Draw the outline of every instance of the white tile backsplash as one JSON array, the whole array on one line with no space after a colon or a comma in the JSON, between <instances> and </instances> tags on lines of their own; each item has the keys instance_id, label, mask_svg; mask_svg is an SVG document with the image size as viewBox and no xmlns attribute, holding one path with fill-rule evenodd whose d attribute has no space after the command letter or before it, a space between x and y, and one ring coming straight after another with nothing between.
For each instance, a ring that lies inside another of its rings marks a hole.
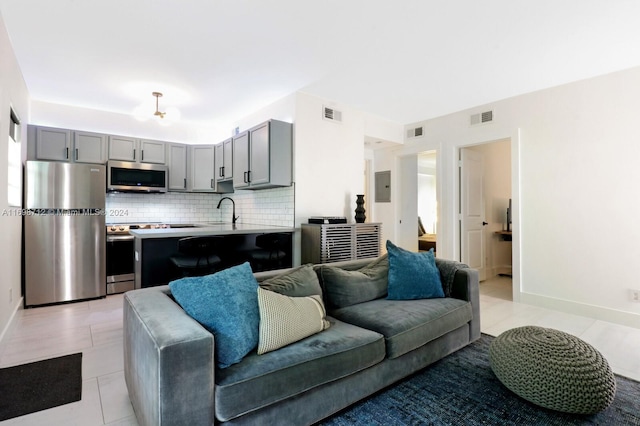
<instances>
[{"instance_id":1,"label":"white tile backsplash","mask_svg":"<svg viewBox=\"0 0 640 426\"><path fill-rule=\"evenodd\" d=\"M238 222L262 225L287 226L294 227L294 186L281 188L267 189L254 191L240 190L230 194L189 193L171 192L162 194L120 193L108 193L106 199L106 223L144 223L151 222L174 223L188 223L218 221L231 222L232 210L232 203L224 200L220 209L215 208L222 197L227 196L233 199L236 205L236 216L239 216Z\"/></svg>"}]
</instances>

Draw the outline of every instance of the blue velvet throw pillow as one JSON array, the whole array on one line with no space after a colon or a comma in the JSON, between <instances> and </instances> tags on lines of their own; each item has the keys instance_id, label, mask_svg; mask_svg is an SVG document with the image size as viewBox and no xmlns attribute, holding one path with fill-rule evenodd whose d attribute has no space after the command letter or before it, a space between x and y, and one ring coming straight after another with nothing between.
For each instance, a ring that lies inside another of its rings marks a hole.
<instances>
[{"instance_id":1,"label":"blue velvet throw pillow","mask_svg":"<svg viewBox=\"0 0 640 426\"><path fill-rule=\"evenodd\" d=\"M169 283L169 287L174 298L185 311L189 315L201 324L215 336L215 352L218 368L225 368L242 360L244 356L257 347L259 339L259 328L260 318L257 295L258 283L253 275L249 262L241 264L207 276L182 278Z\"/></svg>"},{"instance_id":2,"label":"blue velvet throw pillow","mask_svg":"<svg viewBox=\"0 0 640 426\"><path fill-rule=\"evenodd\" d=\"M408 251L396 246L388 240L386 246L388 254L389 267L388 278L388 290L387 299L394 300L424 299L431 298L439 298L444 297L439 271L435 263L435 259L432 248L429 252L414 252Z\"/></svg>"}]
</instances>

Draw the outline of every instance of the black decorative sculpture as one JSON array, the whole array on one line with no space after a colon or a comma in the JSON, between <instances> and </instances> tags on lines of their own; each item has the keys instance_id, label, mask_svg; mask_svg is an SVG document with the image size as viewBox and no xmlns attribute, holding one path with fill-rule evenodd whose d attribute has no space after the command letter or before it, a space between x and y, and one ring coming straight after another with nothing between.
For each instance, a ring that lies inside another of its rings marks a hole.
<instances>
[{"instance_id":1,"label":"black decorative sculpture","mask_svg":"<svg viewBox=\"0 0 640 426\"><path fill-rule=\"evenodd\" d=\"M364 205L365 203L364 198L364 194L359 194L361 195L356 195L357 199L356 200L356 204L357 206L355 210L355 219L356 223L364 223L366 218Z\"/></svg>"}]
</instances>

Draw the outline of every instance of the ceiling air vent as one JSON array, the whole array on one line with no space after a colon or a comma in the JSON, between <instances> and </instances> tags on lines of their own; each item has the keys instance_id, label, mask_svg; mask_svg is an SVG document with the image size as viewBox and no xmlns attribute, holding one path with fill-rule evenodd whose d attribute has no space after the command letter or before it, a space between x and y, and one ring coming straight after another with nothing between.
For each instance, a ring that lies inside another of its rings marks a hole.
<instances>
[{"instance_id":1,"label":"ceiling air vent","mask_svg":"<svg viewBox=\"0 0 640 426\"><path fill-rule=\"evenodd\" d=\"M484 112L471 115L470 123L472 126L475 125L491 122L493 119L493 111L489 110L491 111L486 111Z\"/></svg>"},{"instance_id":2,"label":"ceiling air vent","mask_svg":"<svg viewBox=\"0 0 640 426\"><path fill-rule=\"evenodd\" d=\"M337 122L342 122L342 112L329 107L324 106L323 109L323 117L325 120Z\"/></svg>"},{"instance_id":3,"label":"ceiling air vent","mask_svg":"<svg viewBox=\"0 0 640 426\"><path fill-rule=\"evenodd\" d=\"M419 137L423 136L423 127L421 126L422 127L412 128L407 130L407 138L412 138Z\"/></svg>"}]
</instances>

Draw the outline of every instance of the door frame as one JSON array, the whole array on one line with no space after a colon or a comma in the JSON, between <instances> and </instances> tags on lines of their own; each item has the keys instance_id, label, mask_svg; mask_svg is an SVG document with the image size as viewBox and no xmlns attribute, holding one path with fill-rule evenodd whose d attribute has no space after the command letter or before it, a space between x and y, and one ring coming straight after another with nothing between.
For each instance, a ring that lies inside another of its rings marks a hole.
<instances>
[{"instance_id":1,"label":"door frame","mask_svg":"<svg viewBox=\"0 0 640 426\"><path fill-rule=\"evenodd\" d=\"M514 303L520 301L522 287L521 260L521 246L520 193L521 189L520 178L520 158L521 130L517 128L510 134L501 136L497 135L491 135L479 136L477 140L461 142L449 148L449 154L456 164L454 176L454 188L453 207L450 218L452 222L453 240L453 252L460 261L461 246L460 211L461 184L459 162L459 153L462 148L490 143L502 140L509 139L511 147L511 177L512 199L512 294Z\"/></svg>"}]
</instances>

